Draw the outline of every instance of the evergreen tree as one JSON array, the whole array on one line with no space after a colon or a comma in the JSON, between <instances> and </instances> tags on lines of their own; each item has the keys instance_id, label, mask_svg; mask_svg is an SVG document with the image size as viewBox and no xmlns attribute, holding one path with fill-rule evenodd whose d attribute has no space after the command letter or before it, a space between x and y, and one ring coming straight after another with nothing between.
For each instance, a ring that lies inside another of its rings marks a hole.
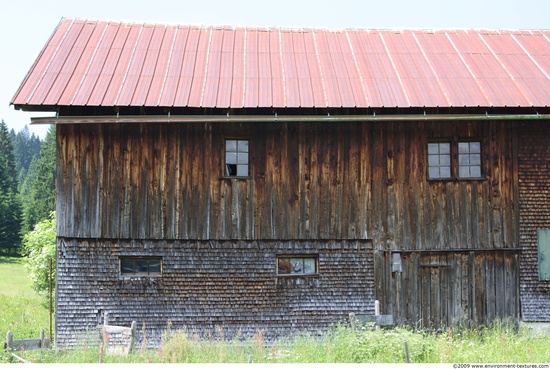
<instances>
[{"instance_id":1,"label":"evergreen tree","mask_svg":"<svg viewBox=\"0 0 550 369\"><path fill-rule=\"evenodd\" d=\"M52 125L49 130L46 136L40 152L40 158L38 161L36 171L36 178L32 184L29 201L25 209L25 223L26 229L32 229L40 221L48 218L51 212L55 210L55 184L56 162L56 133L55 126Z\"/></svg>"},{"instance_id":2,"label":"evergreen tree","mask_svg":"<svg viewBox=\"0 0 550 369\"><path fill-rule=\"evenodd\" d=\"M23 129L16 134L12 128L11 133L14 151L16 170L18 176L19 188L20 189L26 178L31 163L33 159L39 157L42 143L39 137L32 133L32 135L26 125Z\"/></svg>"},{"instance_id":3,"label":"evergreen tree","mask_svg":"<svg viewBox=\"0 0 550 369\"><path fill-rule=\"evenodd\" d=\"M0 252L11 254L15 254L19 248L21 243L21 234L20 234L22 218L22 214L21 205L19 201L15 161L11 136L3 119L0 124Z\"/></svg>"},{"instance_id":4,"label":"evergreen tree","mask_svg":"<svg viewBox=\"0 0 550 369\"><path fill-rule=\"evenodd\" d=\"M33 158L31 162L24 178L22 182L19 187L19 195L23 210L22 234L25 234L29 232L33 229L33 225L31 223L31 219L28 218L30 212L31 212L30 208L32 205L32 189L37 176L38 163L40 159L39 155Z\"/></svg>"}]
</instances>

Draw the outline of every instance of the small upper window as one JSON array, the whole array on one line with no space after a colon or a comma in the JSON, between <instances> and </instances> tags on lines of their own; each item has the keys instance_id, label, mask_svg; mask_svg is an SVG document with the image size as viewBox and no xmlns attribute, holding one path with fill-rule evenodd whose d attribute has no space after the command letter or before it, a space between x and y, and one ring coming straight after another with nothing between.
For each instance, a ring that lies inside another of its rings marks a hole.
<instances>
[{"instance_id":1,"label":"small upper window","mask_svg":"<svg viewBox=\"0 0 550 369\"><path fill-rule=\"evenodd\" d=\"M449 142L441 142L437 143L428 143L428 162L429 178L433 179L450 178L451 176L451 146Z\"/></svg>"},{"instance_id":2,"label":"small upper window","mask_svg":"<svg viewBox=\"0 0 550 369\"><path fill-rule=\"evenodd\" d=\"M128 276L157 276L161 275L161 258L157 257L153 257L149 258L145 257L121 257L120 260L120 271L121 275Z\"/></svg>"},{"instance_id":3,"label":"small upper window","mask_svg":"<svg viewBox=\"0 0 550 369\"><path fill-rule=\"evenodd\" d=\"M225 167L224 172L225 176L236 177L245 177L249 176L249 140L238 140L232 139L225 141Z\"/></svg>"},{"instance_id":4,"label":"small upper window","mask_svg":"<svg viewBox=\"0 0 550 369\"><path fill-rule=\"evenodd\" d=\"M318 258L315 256L285 256L277 258L277 275L293 275L316 274L317 272L317 262Z\"/></svg>"},{"instance_id":5,"label":"small upper window","mask_svg":"<svg viewBox=\"0 0 550 369\"><path fill-rule=\"evenodd\" d=\"M468 179L476 179L482 177L481 159L481 141L465 141L453 142L449 141L447 142L436 142L428 143L428 179L449 179L453 178Z\"/></svg>"},{"instance_id":6,"label":"small upper window","mask_svg":"<svg viewBox=\"0 0 550 369\"><path fill-rule=\"evenodd\" d=\"M458 172L460 178L477 178L481 177L481 147L480 142L458 142L458 164L459 174Z\"/></svg>"}]
</instances>

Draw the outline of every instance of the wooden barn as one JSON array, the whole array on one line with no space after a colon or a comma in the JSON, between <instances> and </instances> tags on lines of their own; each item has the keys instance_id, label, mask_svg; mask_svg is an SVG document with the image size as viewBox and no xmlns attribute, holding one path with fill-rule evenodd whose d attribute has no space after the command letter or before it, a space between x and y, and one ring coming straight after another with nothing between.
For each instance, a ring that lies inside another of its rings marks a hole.
<instances>
[{"instance_id":1,"label":"wooden barn","mask_svg":"<svg viewBox=\"0 0 550 369\"><path fill-rule=\"evenodd\" d=\"M71 345L109 313L112 324L127 325L136 320L141 338L156 346L167 326L202 335L251 336L261 330L269 338L301 332L317 332L347 321L349 314L374 314L377 299L381 314L391 314L396 323L428 327L488 323L496 319L550 321L550 30L342 30L170 25L62 19L11 101L16 110L56 112L55 117L34 118L32 122L57 125L57 276L55 344Z\"/></svg>"}]
</instances>

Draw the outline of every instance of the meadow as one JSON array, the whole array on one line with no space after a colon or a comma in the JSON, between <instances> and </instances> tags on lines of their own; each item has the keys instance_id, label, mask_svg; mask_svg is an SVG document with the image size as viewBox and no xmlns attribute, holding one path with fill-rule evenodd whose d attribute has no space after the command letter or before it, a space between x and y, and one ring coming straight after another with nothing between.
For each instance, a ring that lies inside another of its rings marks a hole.
<instances>
[{"instance_id":1,"label":"meadow","mask_svg":"<svg viewBox=\"0 0 550 369\"><path fill-rule=\"evenodd\" d=\"M184 331L171 331L165 335L162 345L157 349L137 347L130 355L120 355L102 354L98 340L90 339L82 341L79 346L69 350L42 350L18 352L18 356L35 363L257 363L407 363L405 341L408 349L408 360L412 363L550 363L550 335L532 335L525 329L518 329L512 324L497 322L488 327L481 327L473 329L450 329L436 333L408 328L380 329L364 326L352 327L348 325L337 325L321 336L299 334L272 342L265 342L263 331L258 331L254 337L246 339L228 339L224 337L222 328L218 329L218 334L210 339L203 339L188 334ZM49 322L46 298L33 292L21 259L0 258L0 333L3 338L9 329L14 333L14 339L37 338L41 329L47 330ZM1 351L0 363L17 361L11 354ZM97 337L97 333L91 331L89 337Z\"/></svg>"}]
</instances>

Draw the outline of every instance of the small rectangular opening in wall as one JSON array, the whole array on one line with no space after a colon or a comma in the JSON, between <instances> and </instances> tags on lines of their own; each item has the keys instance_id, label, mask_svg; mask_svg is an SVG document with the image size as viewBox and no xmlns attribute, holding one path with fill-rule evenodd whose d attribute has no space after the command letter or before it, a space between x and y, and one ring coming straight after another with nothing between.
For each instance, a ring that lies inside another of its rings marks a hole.
<instances>
[{"instance_id":1,"label":"small rectangular opening in wall","mask_svg":"<svg viewBox=\"0 0 550 369\"><path fill-rule=\"evenodd\" d=\"M537 231L538 241L538 258L539 276L539 280L544 281L550 281L550 229L545 229Z\"/></svg>"},{"instance_id":2,"label":"small rectangular opening in wall","mask_svg":"<svg viewBox=\"0 0 550 369\"><path fill-rule=\"evenodd\" d=\"M318 273L318 255L283 255L277 257L277 276L292 276L309 275L313 275Z\"/></svg>"},{"instance_id":3,"label":"small rectangular opening in wall","mask_svg":"<svg viewBox=\"0 0 550 369\"><path fill-rule=\"evenodd\" d=\"M120 272L121 276L161 276L162 272L162 257L120 257Z\"/></svg>"}]
</instances>

